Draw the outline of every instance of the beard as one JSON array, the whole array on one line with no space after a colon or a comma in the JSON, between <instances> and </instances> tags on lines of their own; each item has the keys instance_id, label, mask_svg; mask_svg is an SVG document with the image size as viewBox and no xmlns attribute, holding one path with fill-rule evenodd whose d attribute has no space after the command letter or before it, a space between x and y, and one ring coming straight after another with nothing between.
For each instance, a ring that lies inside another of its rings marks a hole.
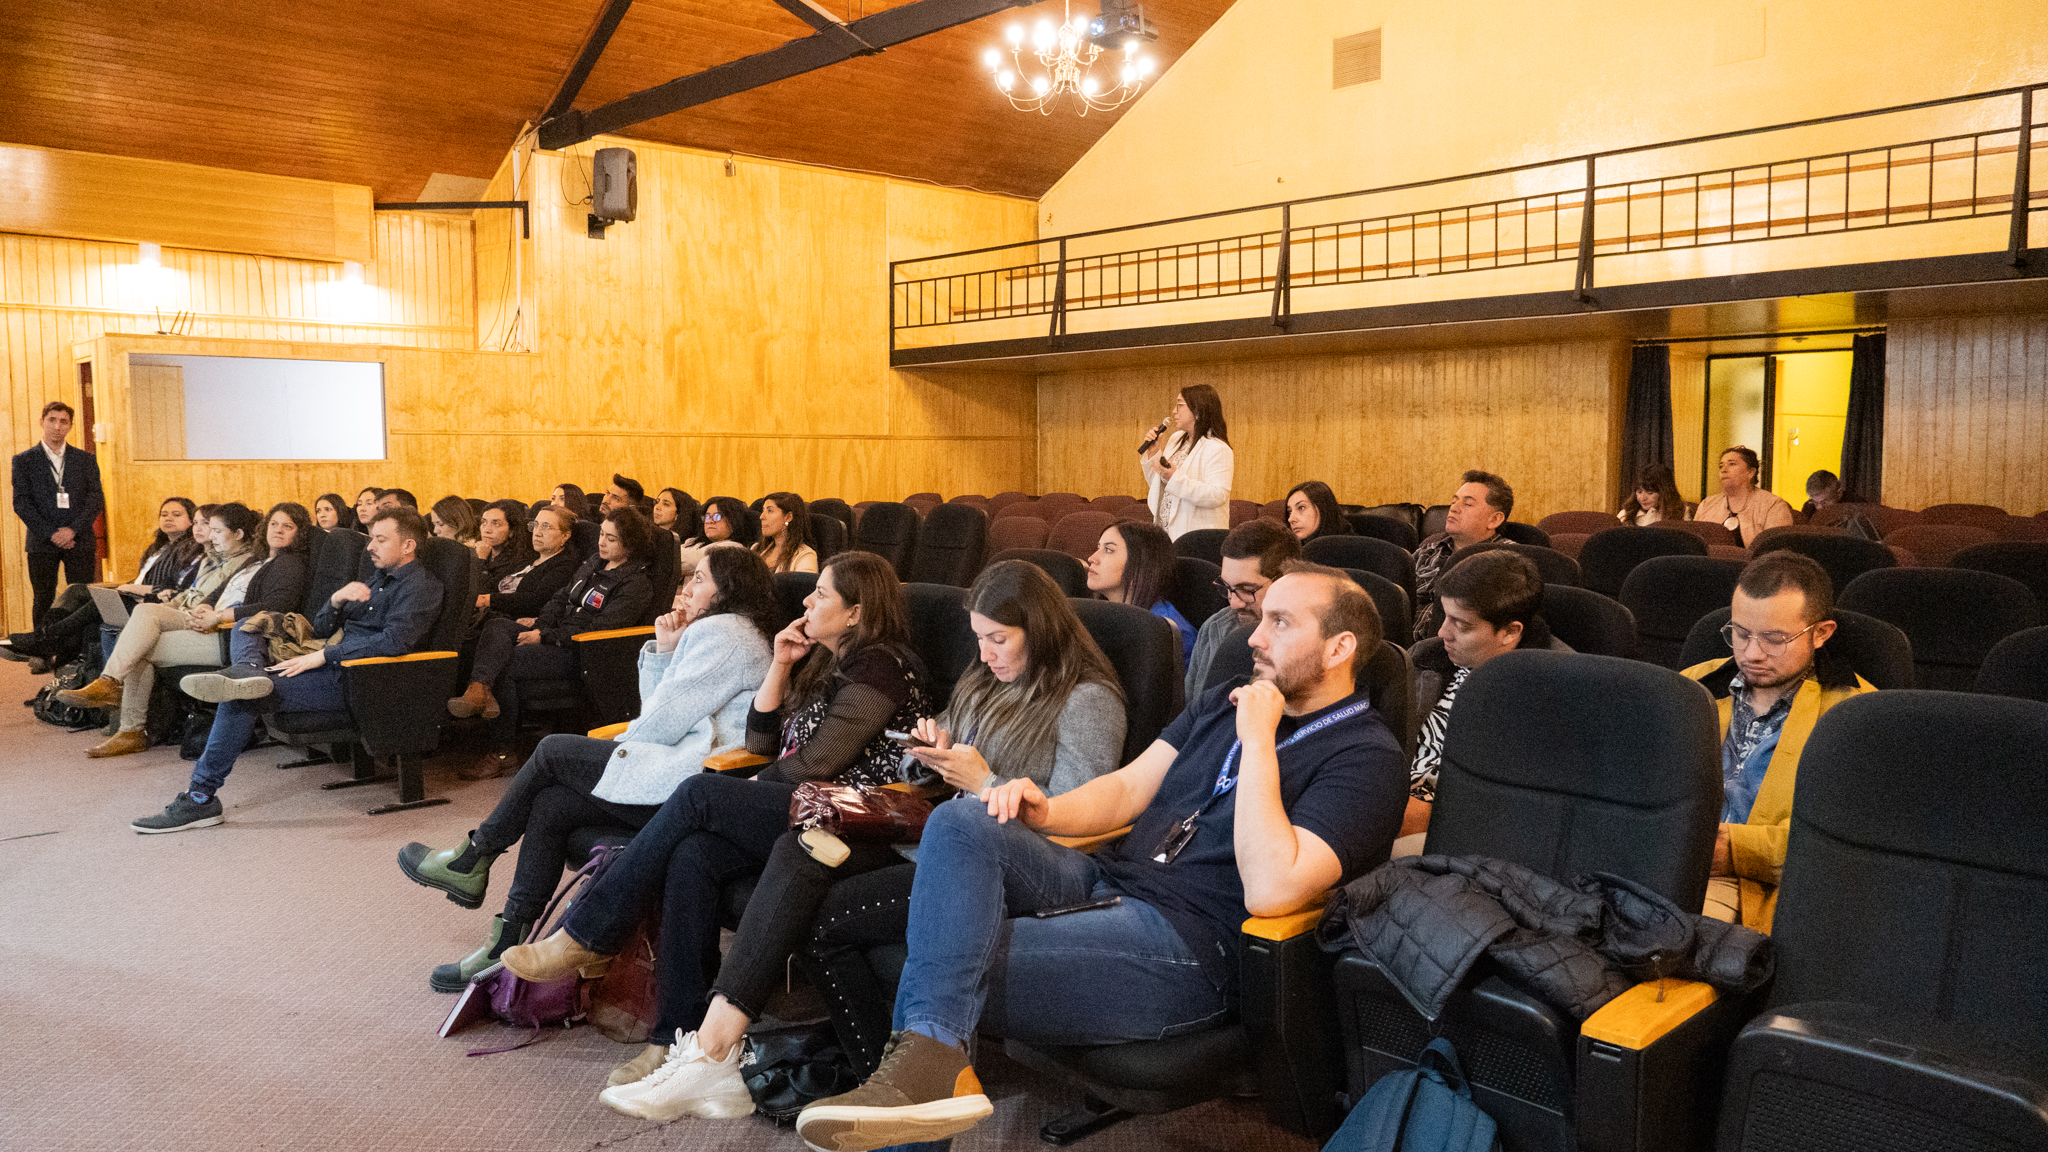
<instances>
[{"instance_id":1,"label":"beard","mask_svg":"<svg viewBox=\"0 0 2048 1152\"><path fill-rule=\"evenodd\" d=\"M1290 704L1304 697L1320 684L1323 671L1320 662L1310 653L1280 664L1271 663L1263 654L1255 654L1254 662L1255 670L1254 678L1269 680Z\"/></svg>"}]
</instances>

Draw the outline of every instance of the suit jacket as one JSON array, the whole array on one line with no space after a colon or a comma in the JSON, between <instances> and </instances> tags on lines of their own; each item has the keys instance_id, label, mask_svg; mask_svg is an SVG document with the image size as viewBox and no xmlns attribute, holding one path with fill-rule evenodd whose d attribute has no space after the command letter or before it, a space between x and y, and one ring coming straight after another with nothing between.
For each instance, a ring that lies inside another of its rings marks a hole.
<instances>
[{"instance_id":1,"label":"suit jacket","mask_svg":"<svg viewBox=\"0 0 2048 1152\"><path fill-rule=\"evenodd\" d=\"M104 505L96 456L67 444L64 451L64 486L70 497L69 509L57 508L58 485L40 442L12 457L13 509L26 526L27 553L64 553L50 538L62 527L71 527L75 537L74 547L92 551L95 544L94 523Z\"/></svg>"}]
</instances>

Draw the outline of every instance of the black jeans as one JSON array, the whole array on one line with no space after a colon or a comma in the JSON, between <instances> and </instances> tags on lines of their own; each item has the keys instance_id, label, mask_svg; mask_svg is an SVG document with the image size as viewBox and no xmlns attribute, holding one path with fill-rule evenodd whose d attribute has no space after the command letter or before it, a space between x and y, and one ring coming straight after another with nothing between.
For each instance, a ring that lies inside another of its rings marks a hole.
<instances>
[{"instance_id":1,"label":"black jeans","mask_svg":"<svg viewBox=\"0 0 2048 1152\"><path fill-rule=\"evenodd\" d=\"M753 1019L759 1019L768 999L782 981L789 958L805 948L821 906L839 881L903 863L903 858L886 844L850 844L851 854L839 867L829 867L812 858L803 848L796 832L784 832L775 843L711 988Z\"/></svg>"},{"instance_id":2,"label":"black jeans","mask_svg":"<svg viewBox=\"0 0 2048 1152\"><path fill-rule=\"evenodd\" d=\"M591 796L616 746L612 741L555 733L544 738L520 770L512 777L493 812L471 835L478 851L503 852L516 843L523 843L503 911L507 921L529 923L542 915L564 872L568 837L575 829L597 826L628 834L636 833L658 810L657 806L617 804Z\"/></svg>"},{"instance_id":3,"label":"black jeans","mask_svg":"<svg viewBox=\"0 0 2048 1152\"><path fill-rule=\"evenodd\" d=\"M489 723L489 742L493 751L510 751L516 744L520 712L519 691L520 681L567 680L575 675L575 655L568 649L543 643L520 645L516 639L524 629L511 619L500 617L488 622L480 635L472 664L471 681L487 685L500 706L500 715Z\"/></svg>"},{"instance_id":4,"label":"black jeans","mask_svg":"<svg viewBox=\"0 0 2048 1152\"><path fill-rule=\"evenodd\" d=\"M891 1031L896 990L894 971L888 979L871 964L869 951L881 945L905 946L916 865L899 860L893 865L848 878L832 886L818 910L803 964L811 982L826 995L836 1034L863 1078L876 1069Z\"/></svg>"},{"instance_id":5,"label":"black jeans","mask_svg":"<svg viewBox=\"0 0 2048 1152\"><path fill-rule=\"evenodd\" d=\"M762 870L777 842L789 828L788 807L795 786L706 773L686 778L613 863L599 883L576 900L564 925L570 936L586 948L605 955L618 953L658 896L661 901L661 935L656 948L659 1013L653 1033L656 1038L697 1029L704 1017L711 977L719 968L719 912L723 887Z\"/></svg>"},{"instance_id":6,"label":"black jeans","mask_svg":"<svg viewBox=\"0 0 2048 1152\"><path fill-rule=\"evenodd\" d=\"M71 548L55 552L28 552L26 559L32 590L32 630L40 631L56 594L58 573L61 566L68 584L90 584L95 578L97 566L96 545L92 537L80 537Z\"/></svg>"}]
</instances>

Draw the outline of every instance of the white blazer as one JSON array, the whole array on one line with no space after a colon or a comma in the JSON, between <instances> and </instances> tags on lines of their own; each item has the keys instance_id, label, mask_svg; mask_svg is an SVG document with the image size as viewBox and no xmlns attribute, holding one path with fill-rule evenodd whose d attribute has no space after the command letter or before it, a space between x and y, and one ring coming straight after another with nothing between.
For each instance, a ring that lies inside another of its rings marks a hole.
<instances>
[{"instance_id":1,"label":"white blazer","mask_svg":"<svg viewBox=\"0 0 2048 1152\"><path fill-rule=\"evenodd\" d=\"M1230 496L1234 471L1234 452L1228 443L1214 437L1205 437L1196 443L1175 470L1170 481L1153 465L1161 456L1171 457L1181 444L1184 434L1175 430L1160 455L1141 457L1141 470L1149 486L1148 504L1156 523L1175 539L1189 530L1230 527Z\"/></svg>"}]
</instances>

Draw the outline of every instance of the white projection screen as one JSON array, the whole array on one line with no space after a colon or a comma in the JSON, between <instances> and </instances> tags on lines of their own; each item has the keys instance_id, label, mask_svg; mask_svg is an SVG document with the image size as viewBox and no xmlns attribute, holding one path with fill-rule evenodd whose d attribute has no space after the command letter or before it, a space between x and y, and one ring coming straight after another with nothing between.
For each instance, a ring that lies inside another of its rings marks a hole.
<instances>
[{"instance_id":1,"label":"white projection screen","mask_svg":"<svg viewBox=\"0 0 2048 1152\"><path fill-rule=\"evenodd\" d=\"M134 459L237 460L380 460L387 457L383 363L135 353L129 356Z\"/></svg>"}]
</instances>

